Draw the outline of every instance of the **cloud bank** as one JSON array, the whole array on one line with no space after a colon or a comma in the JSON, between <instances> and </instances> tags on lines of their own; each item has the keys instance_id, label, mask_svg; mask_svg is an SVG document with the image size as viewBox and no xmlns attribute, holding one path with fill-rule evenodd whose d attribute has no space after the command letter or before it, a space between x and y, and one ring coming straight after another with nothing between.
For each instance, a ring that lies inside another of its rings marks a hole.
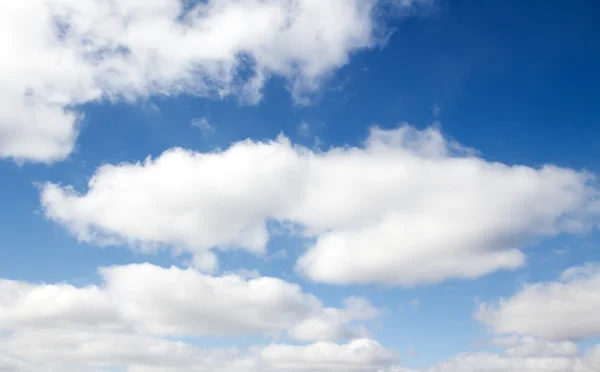
<instances>
[{"instance_id":1,"label":"cloud bank","mask_svg":"<svg viewBox=\"0 0 600 372\"><path fill-rule=\"evenodd\" d=\"M434 127L421 130L405 125L389 130L373 128L363 146L336 148L318 152L293 144L284 136L268 142L241 141L222 151L202 153L173 148L154 159L148 158L143 162L101 166L89 181L88 189L81 193L68 186L48 183L42 188L41 201L46 216L63 225L80 240L101 245L127 245L141 252L170 248L193 254L200 269L215 270L217 264L214 249L242 249L257 254L264 254L270 235L266 222L273 220L299 226L302 236L315 240L298 260L297 269L313 280L332 284L377 283L408 286L435 283L451 278L476 278L495 271L516 269L525 263L525 256L521 249L537 239L587 230L597 220L599 201L592 174L549 165L537 168L488 162L473 151L445 138Z\"/></svg>"}]
</instances>

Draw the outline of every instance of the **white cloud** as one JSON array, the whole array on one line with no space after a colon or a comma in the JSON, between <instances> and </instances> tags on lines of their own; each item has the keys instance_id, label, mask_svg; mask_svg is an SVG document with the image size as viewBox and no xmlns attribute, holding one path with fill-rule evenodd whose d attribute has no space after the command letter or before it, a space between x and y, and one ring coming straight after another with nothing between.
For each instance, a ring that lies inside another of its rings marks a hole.
<instances>
[{"instance_id":1,"label":"white cloud","mask_svg":"<svg viewBox=\"0 0 600 372\"><path fill-rule=\"evenodd\" d=\"M472 353L463 353L423 370L412 370L400 367L389 368L386 372L477 372L481 371L498 372L594 372L600 370L600 345L593 346L582 352L577 344L569 339L578 339L600 335L596 320L589 318L596 316L594 311L598 305L594 302L598 291L598 276L600 272L596 266L589 265L566 270L562 275L560 281L527 285L519 293L508 299L502 299L496 304L483 304L476 317L492 326L495 331L500 334L492 339L492 345L503 348L501 353L476 352ZM586 332L581 332L585 327L590 329ZM531 334L539 337L527 336Z\"/></svg>"},{"instance_id":2,"label":"white cloud","mask_svg":"<svg viewBox=\"0 0 600 372\"><path fill-rule=\"evenodd\" d=\"M25 161L51 162L63 159L73 150L78 130L78 105L101 100L137 100L156 94L176 95L182 93L216 97L235 95L242 101L255 102L260 99L263 85L273 74L285 78L295 99L300 102L306 100L306 94L317 89L325 78L338 68L346 64L353 52L375 46L379 41L376 34L381 27L376 10L378 0L219 0L197 1L192 8L185 10L181 0L154 0L141 2L137 0L104 1L100 0L31 0L0 2L0 45L3 49L0 93L3 98L3 107L0 111L0 156Z\"/></svg>"},{"instance_id":3,"label":"white cloud","mask_svg":"<svg viewBox=\"0 0 600 372\"><path fill-rule=\"evenodd\" d=\"M379 314L365 299L349 298L344 309L324 309L314 297L301 292L297 286L271 278L247 278L234 275L211 277L193 270L165 269L146 264L115 267L101 269L104 285L77 288L66 284L36 284L6 280L0 281L0 331L0 368L12 372L55 371L80 371L99 372L104 369L125 368L130 372L232 372L241 370L253 372L348 372L480 372L595 372L600 366L600 346L593 347L582 354L573 342L551 342L525 337L510 336L494 338L494 344L506 348L503 353L464 353L421 371L389 366L398 361L398 354L369 339L357 339L346 344L322 342L306 345L273 344L242 349L204 349L173 339L160 339L156 335L222 334L231 335L253 329L275 329L279 327L263 326L263 319L274 319L275 324L294 324L294 320L286 321L276 317L286 308L291 314L314 312L334 316L330 322L333 326L354 320L371 319ZM566 270L562 280L586 280L597 272L592 266ZM221 307L218 301L229 303L229 307ZM334 334L320 330L319 336ZM238 316L235 309L244 309ZM302 306L315 309L300 310ZM292 314L292 319L303 318Z\"/></svg>"},{"instance_id":4,"label":"white cloud","mask_svg":"<svg viewBox=\"0 0 600 372\"><path fill-rule=\"evenodd\" d=\"M273 344L242 349L204 349L178 340L178 336L218 335L231 336L256 332L286 331L323 312L328 314L338 312L347 322L377 316L376 311L365 299L349 298L344 310L326 308L313 296L303 293L298 286L272 278L257 278L247 279L234 275L210 277L193 270L167 269L146 264L105 268L100 271L104 281L103 286L74 287L67 284L37 284L6 280L0 282L0 370L14 372L53 371L101 372L101 369L125 368L129 371L164 371L231 372L239 370L261 372L300 371L326 372L333 371L370 371L397 361L395 353L368 339L356 339L346 344L322 341L306 345ZM336 333L313 332L307 339L332 339L344 334L345 322L334 318ZM169 335L168 339L157 337Z\"/></svg>"},{"instance_id":5,"label":"white cloud","mask_svg":"<svg viewBox=\"0 0 600 372\"><path fill-rule=\"evenodd\" d=\"M215 129L213 125L210 123L206 117L201 117L193 119L191 125L199 129L202 133L204 137L206 137L214 133Z\"/></svg>"},{"instance_id":6,"label":"white cloud","mask_svg":"<svg viewBox=\"0 0 600 372\"><path fill-rule=\"evenodd\" d=\"M241 348L204 349L178 340L172 335L187 335L212 329L208 333L229 335L248 329L274 329L270 326L264 327L261 318L271 318L277 324L283 323L272 307L295 314L301 306L299 302L310 303L317 313L335 314L348 320L369 319L379 314L365 299L349 298L343 310L324 309L314 297L301 292L297 286L271 278L246 279L234 275L211 277L193 270L165 269L146 264L114 267L101 269L104 285L77 288L66 284L37 284L6 280L0 281L0 348L0 368L14 372L52 371L95 372L124 368L129 372L289 372L480 372L596 372L600 366L600 344L582 353L572 342L549 342L527 337L508 336L494 339L495 345L507 348L501 353L462 353L423 371L390 366L398 361L398 354L367 338L356 339L345 344L322 341L306 345L272 344ZM564 278L586 278L593 271L589 267L566 271ZM219 301L229 301L229 308L220 307ZM244 308L241 313L246 319L236 316L236 309ZM169 339L158 338L162 334L170 334Z\"/></svg>"},{"instance_id":7,"label":"white cloud","mask_svg":"<svg viewBox=\"0 0 600 372\"><path fill-rule=\"evenodd\" d=\"M298 262L298 270L317 281L331 283L379 283L409 285L438 282L448 278L475 278L497 270L515 269L523 265L526 258L520 249L534 239L585 229L598 215L598 191L591 185L591 175L550 165L537 168L492 163L475 156L474 152L444 138L436 128L420 131L408 125L394 130L373 129L363 147L332 148L319 153L293 144L283 136L268 142L241 141L221 152L201 153L175 148L144 162L102 166L96 171L84 193L54 184L45 185L40 196L46 217L65 225L80 240L102 245L127 245L144 252L170 247L201 256L214 247L223 249L240 248L259 254L264 253L270 236L266 223L269 218L303 227L303 235L316 239Z\"/></svg>"},{"instance_id":8,"label":"white cloud","mask_svg":"<svg viewBox=\"0 0 600 372\"><path fill-rule=\"evenodd\" d=\"M329 342L322 342L304 347L300 347L285 345L271 345L261 351L261 358L280 370L301 371L313 370L318 371L338 371L342 372L367 371L372 371L390 364L398 359L397 353L383 348L378 342L367 339L357 339L345 345L341 345Z\"/></svg>"},{"instance_id":9,"label":"white cloud","mask_svg":"<svg viewBox=\"0 0 600 372\"><path fill-rule=\"evenodd\" d=\"M19 328L47 328L76 329L95 328L120 329L122 325L122 320L111 299L100 288L93 286L77 288L67 284L41 284L37 285L24 282L5 280L0 280L0 291L2 295L0 299L0 330Z\"/></svg>"},{"instance_id":10,"label":"white cloud","mask_svg":"<svg viewBox=\"0 0 600 372\"><path fill-rule=\"evenodd\" d=\"M190 344L134 334L111 333L53 332L43 330L34 332L20 332L0 339L1 350L17 356L8 357L0 354L0 366L8 366L8 371L21 372L39 370L39 366L45 366L44 370L59 371L97 371L103 369L123 367L129 372L235 372L239 371L260 372L293 372L297 371L318 372L495 372L596 372L600 366L600 345L592 347L583 354L568 356L516 356L503 353L462 353L429 368L420 370L389 366L398 361L398 354L381 346L377 341L361 339L344 344L329 342L319 342L307 345L272 344L264 346L255 346L248 349L202 349Z\"/></svg>"},{"instance_id":11,"label":"white cloud","mask_svg":"<svg viewBox=\"0 0 600 372\"><path fill-rule=\"evenodd\" d=\"M493 339L493 344L504 347L506 348L505 353L510 356L517 357L542 357L565 356L567 357L580 355L579 347L574 342L566 341L553 342L540 340L530 337L521 337L514 335L509 336L499 337Z\"/></svg>"},{"instance_id":12,"label":"white cloud","mask_svg":"<svg viewBox=\"0 0 600 372\"><path fill-rule=\"evenodd\" d=\"M350 334L350 323L374 318L378 313L366 299L348 298L343 309L325 308L317 298L302 291L299 286L276 279L253 275L249 278L233 274L217 277L205 275L193 269L163 268L147 264L103 268L99 270L104 283L100 286L77 287L64 283L40 284L0 279L0 370L13 372L54 371L99 372L103 369L124 368L128 371L166 371L231 372L235 371L274 372L292 371L337 372L345 371L370 372L397 362L397 355L373 340L359 337L344 344L326 341L345 338ZM294 328L316 318L324 320L324 328L303 333L301 339L307 341L320 340L313 344L295 345L279 343L240 348L203 349L179 339L185 336L217 335L226 336L287 332L294 338Z\"/></svg>"},{"instance_id":13,"label":"white cloud","mask_svg":"<svg viewBox=\"0 0 600 372\"><path fill-rule=\"evenodd\" d=\"M224 349L202 349L187 343L128 333L113 333L36 330L16 332L10 336L0 337L0 345L2 351L19 357L3 357L0 353L0 367L7 366L7 371L16 372L47 370L38 366L57 366L51 371L97 371L109 368L125 368L129 372L137 371L174 372L232 372L236 371L267 372L307 371L312 372L373 372L380 368L388 366L398 360L396 353L383 347L375 341L366 339L358 339L345 344L339 344L331 342L319 342L307 345L272 344L264 346L256 346L245 349L230 348Z\"/></svg>"},{"instance_id":14,"label":"white cloud","mask_svg":"<svg viewBox=\"0 0 600 372\"><path fill-rule=\"evenodd\" d=\"M5 371L10 372L15 371L20 372L31 371L35 370L27 363L17 358L6 355L0 354L0 371Z\"/></svg>"},{"instance_id":15,"label":"white cloud","mask_svg":"<svg viewBox=\"0 0 600 372\"><path fill-rule=\"evenodd\" d=\"M577 340L600 336L600 314L597 310L600 306L600 267L592 265L568 269L562 274L560 280L552 282L545 282L525 285L523 289L511 297L501 299L495 303L489 304L482 304L476 315L477 319L488 325L498 334L516 334L529 335L548 340Z\"/></svg>"},{"instance_id":16,"label":"white cloud","mask_svg":"<svg viewBox=\"0 0 600 372\"><path fill-rule=\"evenodd\" d=\"M98 332L91 332L36 329L32 330L20 330L9 336L0 338L0 344L4 352L11 353L36 364L49 364L77 369L76 367L101 367L126 366L133 364L139 364L162 367L169 366L182 366L204 363L208 365L212 360L236 356L237 350L202 350L188 344L130 333Z\"/></svg>"},{"instance_id":17,"label":"white cloud","mask_svg":"<svg viewBox=\"0 0 600 372\"><path fill-rule=\"evenodd\" d=\"M351 323L376 317L379 313L363 298L348 298L345 309L327 308L315 297L302 291L299 286L275 278L237 275L233 274L217 277L206 275L193 269L184 270L174 267L168 269L146 264L104 268L100 270L104 285L79 288L66 284L35 284L5 280L0 280L0 330L47 329L73 330L95 332L135 330L144 333L164 336L175 335L197 336L202 335L230 336L252 334L263 334L289 331L289 335L304 340L338 340L356 338ZM321 328L308 327L315 319L319 319Z\"/></svg>"},{"instance_id":18,"label":"white cloud","mask_svg":"<svg viewBox=\"0 0 600 372\"><path fill-rule=\"evenodd\" d=\"M587 365L592 366L597 368L595 369L600 369L600 344L597 344L589 349L586 353L585 357L585 361Z\"/></svg>"},{"instance_id":19,"label":"white cloud","mask_svg":"<svg viewBox=\"0 0 600 372\"><path fill-rule=\"evenodd\" d=\"M290 330L289 333L293 338L300 340L309 340L328 339L332 340L341 339L353 339L370 337L368 330L363 326L348 327L347 325L355 321L370 320L379 316L380 312L376 309L366 300L362 298L348 298L345 302L345 308L341 309L327 308L315 315L308 318Z\"/></svg>"},{"instance_id":20,"label":"white cloud","mask_svg":"<svg viewBox=\"0 0 600 372\"><path fill-rule=\"evenodd\" d=\"M589 365L579 358L557 357L532 357L528 358L514 357L507 356L489 353L465 353L457 356L447 361L440 363L433 367L421 372L479 372L483 371L490 372L593 372L597 370L598 365ZM402 372L401 368L398 372Z\"/></svg>"},{"instance_id":21,"label":"white cloud","mask_svg":"<svg viewBox=\"0 0 600 372\"><path fill-rule=\"evenodd\" d=\"M571 353L572 349L563 345L560 352L556 354L543 352L539 353L526 353L522 355L516 355L510 348L501 353L489 353L483 352L461 353L429 368L419 370L406 368L399 366L386 369L380 372L479 372L483 371L490 372L594 372L600 370L600 345L593 346L584 352ZM515 341L522 345L526 344L531 345L540 343L532 339L520 340L514 340L508 343Z\"/></svg>"}]
</instances>

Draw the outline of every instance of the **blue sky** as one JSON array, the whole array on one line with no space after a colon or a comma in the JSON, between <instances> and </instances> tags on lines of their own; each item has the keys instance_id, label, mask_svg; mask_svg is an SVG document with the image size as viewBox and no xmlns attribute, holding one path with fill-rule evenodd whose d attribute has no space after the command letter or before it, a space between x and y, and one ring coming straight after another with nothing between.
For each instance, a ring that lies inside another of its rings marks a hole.
<instances>
[{"instance_id":1,"label":"blue sky","mask_svg":"<svg viewBox=\"0 0 600 372\"><path fill-rule=\"evenodd\" d=\"M344 1L307 5L310 1L205 2L189 5L187 31L197 39L188 40L176 32L163 37L157 18L179 25L177 0L156 0L140 8L126 0L118 11L140 17L119 36L100 25L121 19L94 1L39 0L31 11L19 5L0 5L23 37L13 44L8 35L0 36L8 46L3 78L8 80L0 121L0 367L12 371L59 370L88 371L227 371L234 367L260 372L298 370L312 371L469 372L486 367L495 372L522 371L584 372L600 370L600 319L593 309L600 307L600 255L597 250L600 189L594 177L600 172L600 115L597 109L600 56L600 8L592 1L550 2L419 0ZM201 364L194 353L233 347L249 359ZM75 352L71 356L27 337L52 338L59 333ZM43 37L58 18L70 25L65 39ZM124 350L137 349L130 359L98 347L122 338ZM137 348L155 342L183 340L188 350ZM264 284L272 302L251 288L257 277L281 280ZM226 275L233 275L243 284L207 290ZM204 40L202 33L216 31L220 38L223 50ZM292 16L293 31L277 29L281 14ZM350 354L366 340L377 344L364 346L365 360ZM263 314L294 313L280 322ZM347 298L360 298L358 310L344 304ZM581 268L577 278L562 273L571 268ZM95 345L92 354L81 351L85 342ZM233 9L241 18L220 17ZM457 143L469 149L465 154L451 146ZM116 331L105 323L116 316ZM87 342L72 335L86 331ZM215 253L219 264L205 264ZM46 26L27 27L43 19ZM127 52L110 52L118 44ZM100 62L90 60L88 47Z\"/></svg>"}]
</instances>

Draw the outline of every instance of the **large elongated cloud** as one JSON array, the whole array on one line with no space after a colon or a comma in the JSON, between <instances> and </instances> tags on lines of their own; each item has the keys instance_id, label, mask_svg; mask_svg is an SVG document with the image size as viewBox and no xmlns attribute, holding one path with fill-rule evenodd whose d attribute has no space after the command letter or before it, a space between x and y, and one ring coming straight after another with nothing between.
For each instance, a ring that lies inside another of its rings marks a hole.
<instances>
[{"instance_id":1,"label":"large elongated cloud","mask_svg":"<svg viewBox=\"0 0 600 372\"><path fill-rule=\"evenodd\" d=\"M235 273L217 277L203 274L193 269L163 268L148 264L107 267L99 270L104 284L76 287L65 283L43 284L0 279L0 370L13 372L36 371L104 371L118 368L130 371L253 371L257 372L302 371L326 372L333 371L371 372L398 361L397 353L387 349L363 333L354 333L352 323L376 317L378 313L365 298L348 298L344 309L327 308L314 296L303 292L299 286L274 278L264 277L246 278ZM243 348L204 349L181 339L208 335L225 336L232 340L241 335L277 337L280 332L288 335L283 340L293 338L300 340L300 344L273 343ZM310 327L317 319L319 327ZM344 339L347 343L332 342Z\"/></svg>"},{"instance_id":2,"label":"large elongated cloud","mask_svg":"<svg viewBox=\"0 0 600 372\"><path fill-rule=\"evenodd\" d=\"M135 330L147 334L166 336L176 335L193 336L209 335L228 336L260 334L275 335L286 331L291 337L303 340L334 340L359 338L369 335L364 328L358 327L359 332L351 325L357 321L372 319L380 313L366 300L361 298L349 298L345 309L327 308L315 297L302 291L300 287L276 278L262 277L249 279L233 274L217 277L205 275L193 269L184 270L174 267L167 269L147 264L101 268L104 285L78 288L67 284L34 284L0 279L0 330L51 329L96 332ZM312 326L316 321L319 327Z\"/></svg>"},{"instance_id":3,"label":"large elongated cloud","mask_svg":"<svg viewBox=\"0 0 600 372\"><path fill-rule=\"evenodd\" d=\"M29 161L51 162L63 159L73 150L81 115L76 109L78 105L103 99L130 101L156 94L176 95L183 93L217 97L232 95L251 103L260 100L263 83L273 74L287 79L295 100L301 101L336 69L346 64L354 51L372 47L377 43L380 26L378 0L211 0L205 1L155 0L146 1L132 0L30 0L0 2L0 44L5 52L0 58L0 93L3 103L0 113L0 156ZM412 9L415 4L407 3L400 8Z\"/></svg>"},{"instance_id":4,"label":"large elongated cloud","mask_svg":"<svg viewBox=\"0 0 600 372\"><path fill-rule=\"evenodd\" d=\"M100 244L126 244L148 253L159 247L173 247L195 254L200 268L211 269L216 262L210 251L214 247L227 248L238 247L257 253L264 252L269 239L268 219L291 222L303 227L303 234L316 240L298 262L298 269L314 280L331 283L380 283L409 285L438 282L448 278L474 278L498 270L519 268L526 260L520 249L533 239L585 229L598 212L598 190L593 187L591 174L549 165L537 168L488 162L457 144L447 140L435 129L418 130L407 125L393 130L373 129L363 147L332 148L324 152L316 152L293 144L283 136L268 142L245 141L236 143L224 151L201 153L176 148L143 162L101 166L89 182L89 188L82 193L56 184L43 186L41 201L47 217L65 226L80 240Z\"/></svg>"},{"instance_id":5,"label":"large elongated cloud","mask_svg":"<svg viewBox=\"0 0 600 372\"><path fill-rule=\"evenodd\" d=\"M9 372L24 372L44 370L59 371L97 372L119 368L131 372L235 372L239 371L260 372L293 372L297 371L318 372L374 372L398 361L398 354L383 347L375 341L367 339L355 340L346 344L340 344L329 342L319 342L308 345L292 345L280 344L260 345L246 349L202 349L190 344L149 337L141 335L106 333L108 334L67 332L21 332L5 337L0 337L0 367L6 367ZM15 357L3 357L1 353L10 353Z\"/></svg>"},{"instance_id":6,"label":"large elongated cloud","mask_svg":"<svg viewBox=\"0 0 600 372\"><path fill-rule=\"evenodd\" d=\"M369 339L362 339L343 344L320 342L308 345L292 345L280 344L260 345L245 349L234 348L222 349L202 349L190 344L133 334L68 332L51 332L42 330L34 332L24 331L0 338L1 352L13 354L9 357L0 354L0 365L12 372L25 372L42 370L59 371L99 372L112 368L124 368L129 372L235 372L239 371L260 372L476 372L484 371L495 372L596 372L600 366L600 347L595 346L580 354L571 356L538 355L522 356L480 352L459 354L426 369L418 370L392 366L398 359L398 354Z\"/></svg>"},{"instance_id":7,"label":"large elongated cloud","mask_svg":"<svg viewBox=\"0 0 600 372\"><path fill-rule=\"evenodd\" d=\"M514 334L531 335L550 340L578 340L600 336L600 267L596 265L589 265L565 270L558 281L532 284L527 285L515 295L490 304L483 304L476 315L479 320L488 325L498 334Z\"/></svg>"}]
</instances>

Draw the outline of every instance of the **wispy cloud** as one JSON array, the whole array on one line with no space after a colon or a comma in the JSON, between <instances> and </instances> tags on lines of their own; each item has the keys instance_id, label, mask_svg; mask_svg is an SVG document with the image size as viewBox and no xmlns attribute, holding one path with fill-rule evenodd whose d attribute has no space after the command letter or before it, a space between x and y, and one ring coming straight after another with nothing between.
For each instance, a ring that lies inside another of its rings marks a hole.
<instances>
[{"instance_id":1,"label":"wispy cloud","mask_svg":"<svg viewBox=\"0 0 600 372\"><path fill-rule=\"evenodd\" d=\"M194 118L191 123L192 126L198 128L202 133L204 137L207 137L215 133L215 129L214 125L210 123L208 119L205 117L197 117L199 118Z\"/></svg>"}]
</instances>

